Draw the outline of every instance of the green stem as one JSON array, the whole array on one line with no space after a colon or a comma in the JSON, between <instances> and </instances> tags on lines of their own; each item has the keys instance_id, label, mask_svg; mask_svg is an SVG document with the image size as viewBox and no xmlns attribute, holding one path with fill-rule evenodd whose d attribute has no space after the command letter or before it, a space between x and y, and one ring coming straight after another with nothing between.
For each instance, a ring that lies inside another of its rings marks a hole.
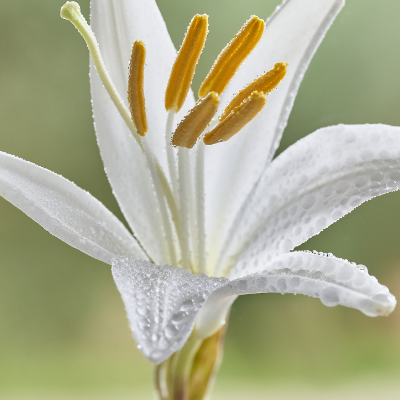
<instances>
[{"instance_id":1,"label":"green stem","mask_svg":"<svg viewBox=\"0 0 400 400\"><path fill-rule=\"evenodd\" d=\"M196 338L194 334L192 334L181 350L177 352L171 364L171 370L173 378L171 385L171 400L189 400L189 394L188 392L190 380L190 375L194 359L197 352L201 345L202 341Z\"/></svg>"},{"instance_id":2,"label":"green stem","mask_svg":"<svg viewBox=\"0 0 400 400\"><path fill-rule=\"evenodd\" d=\"M226 326L205 340L198 340L193 332L181 350L175 353L167 360L156 367L155 376L156 392L158 396L158 400L203 400L210 390L212 386L222 358L223 348Z\"/></svg>"}]
</instances>

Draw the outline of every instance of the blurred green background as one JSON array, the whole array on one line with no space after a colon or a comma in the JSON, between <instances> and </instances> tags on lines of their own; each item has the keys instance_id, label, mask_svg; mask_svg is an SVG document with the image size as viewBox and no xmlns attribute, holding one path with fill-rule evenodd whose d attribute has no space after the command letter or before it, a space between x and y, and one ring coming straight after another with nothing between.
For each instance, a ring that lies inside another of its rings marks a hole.
<instances>
[{"instance_id":1,"label":"blurred green background","mask_svg":"<svg viewBox=\"0 0 400 400\"><path fill-rule=\"evenodd\" d=\"M94 260L56 239L4 200L0 198L0 399L150 399L152 395L152 368L137 349L129 331L123 306L112 279L109 266ZM325 307L317 300L298 296L272 294L241 297L232 309L225 349L225 357L216 386L215 399L272 398L375 398L397 399L400 388L400 307L388 318L369 318L355 310ZM82 39L70 24L58 16L64 0L0 0L0 149L56 171L89 191L122 219L104 173L93 131L89 91L88 52ZM400 126L400 2L396 0L349 0L315 55L303 81L279 151L320 127L340 123L383 123ZM300 248L328 252L368 266L370 271L400 299L400 192L369 201ZM210 32L194 83L196 89L218 53L251 14L266 18L281 1L277 0L157 0L175 45L179 46L188 23L195 13L209 13ZM84 16L89 16L89 0L80 1Z\"/></svg>"}]
</instances>

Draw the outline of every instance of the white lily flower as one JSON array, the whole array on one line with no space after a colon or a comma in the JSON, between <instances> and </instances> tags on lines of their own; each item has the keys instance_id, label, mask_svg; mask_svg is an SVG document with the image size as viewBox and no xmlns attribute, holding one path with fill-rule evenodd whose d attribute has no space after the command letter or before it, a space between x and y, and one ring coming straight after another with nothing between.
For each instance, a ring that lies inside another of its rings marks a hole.
<instances>
[{"instance_id":1,"label":"white lily flower","mask_svg":"<svg viewBox=\"0 0 400 400\"><path fill-rule=\"evenodd\" d=\"M194 93L181 88L187 76L171 74L177 54L155 1L123 0L92 0L91 29L85 22L76 3L67 2L62 15L73 22L87 42L92 55L91 84L96 133L102 158L113 192L132 231L133 236L115 216L91 195L59 175L16 157L0 152L0 194L57 237L89 255L112 265L113 277L124 301L132 331L140 349L150 361L170 368L173 353L177 354L173 362L175 371L190 365L206 339L218 334L225 323L230 307L238 295L256 293L298 293L320 298L326 306L343 305L357 309L369 316L387 315L395 308L396 300L365 268L330 255L292 250L370 198L400 189L400 128L383 125L341 125L320 129L294 144L272 161L300 84L309 63L326 32L344 4L344 0L286 0L262 26L263 33L258 32L260 20L252 18L242 32L255 48L230 80L224 71L189 116L190 121L178 124L195 104ZM287 73L278 90L270 93L265 107L265 95L254 89L241 105L219 120L198 109L212 106L220 117L235 93L281 61L289 63ZM187 34L190 50L181 49L181 66L186 74L198 61L191 56L199 43L206 16L194 17ZM130 80L145 87L130 95L132 118L121 95L136 87L128 82L128 63L132 56ZM179 102L173 96L167 112L166 86L181 90ZM170 397L171 388L158 387L162 398ZM240 129L235 133L227 121L230 117ZM172 131L179 146L178 150L170 144ZM192 148L183 143L188 138L196 145ZM146 50L146 64L143 81L144 52L143 42ZM214 89L225 79L227 88ZM212 145L213 135L223 142ZM245 117L255 110L255 119ZM228 58L234 50L228 48Z\"/></svg>"}]
</instances>

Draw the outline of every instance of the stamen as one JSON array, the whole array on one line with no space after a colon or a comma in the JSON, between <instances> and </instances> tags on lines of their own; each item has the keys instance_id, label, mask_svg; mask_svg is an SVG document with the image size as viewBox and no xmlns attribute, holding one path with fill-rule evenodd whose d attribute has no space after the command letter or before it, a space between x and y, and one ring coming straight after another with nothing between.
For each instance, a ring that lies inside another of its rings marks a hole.
<instances>
[{"instance_id":1,"label":"stamen","mask_svg":"<svg viewBox=\"0 0 400 400\"><path fill-rule=\"evenodd\" d=\"M265 22L256 16L252 16L246 23L222 51L214 63L210 71L201 85L198 93L200 97L204 97L212 91L216 92L220 96L242 63L254 48L261 38L264 31L265 26Z\"/></svg>"},{"instance_id":2,"label":"stamen","mask_svg":"<svg viewBox=\"0 0 400 400\"><path fill-rule=\"evenodd\" d=\"M204 47L208 31L208 15L195 15L190 24L172 69L165 95L165 106L167 111L173 108L176 113L181 109L191 85L197 63Z\"/></svg>"},{"instance_id":3,"label":"stamen","mask_svg":"<svg viewBox=\"0 0 400 400\"><path fill-rule=\"evenodd\" d=\"M205 135L204 142L206 145L210 145L229 140L233 136L238 132L260 112L266 103L266 96L261 92L254 91L248 99L247 99L212 130Z\"/></svg>"},{"instance_id":4,"label":"stamen","mask_svg":"<svg viewBox=\"0 0 400 400\"><path fill-rule=\"evenodd\" d=\"M81 13L79 3L67 1L61 8L61 17L71 22L83 37L87 45L95 67L104 86L117 109L139 145L143 150L142 144L136 130L136 128L132 120L129 112L110 77L100 51L99 45L93 32L85 19Z\"/></svg>"},{"instance_id":5,"label":"stamen","mask_svg":"<svg viewBox=\"0 0 400 400\"><path fill-rule=\"evenodd\" d=\"M225 109L220 118L221 121L225 119L228 115L243 103L254 91L262 92L266 95L276 88L281 81L282 81L286 74L288 64L284 63L276 63L273 69L256 79L251 83L239 92L231 101Z\"/></svg>"},{"instance_id":6,"label":"stamen","mask_svg":"<svg viewBox=\"0 0 400 400\"><path fill-rule=\"evenodd\" d=\"M131 116L139 135L144 136L148 129L145 106L144 87L144 70L146 50L142 41L136 41L133 45L130 63L128 83L128 101L130 106Z\"/></svg>"},{"instance_id":7,"label":"stamen","mask_svg":"<svg viewBox=\"0 0 400 400\"><path fill-rule=\"evenodd\" d=\"M219 103L219 97L215 92L211 92L208 96L199 101L181 121L173 135L171 143L172 145L181 147L192 148L196 143L199 137L204 130L206 128L217 111Z\"/></svg>"}]
</instances>

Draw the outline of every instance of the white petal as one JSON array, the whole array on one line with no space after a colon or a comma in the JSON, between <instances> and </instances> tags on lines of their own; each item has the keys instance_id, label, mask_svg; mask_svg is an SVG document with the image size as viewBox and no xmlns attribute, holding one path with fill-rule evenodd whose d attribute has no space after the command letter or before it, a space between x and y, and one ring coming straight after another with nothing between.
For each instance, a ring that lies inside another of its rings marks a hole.
<instances>
[{"instance_id":1,"label":"white petal","mask_svg":"<svg viewBox=\"0 0 400 400\"><path fill-rule=\"evenodd\" d=\"M148 122L148 135L151 146L161 166L166 172L165 133L167 113L165 109L164 98L169 75L176 56L176 51L168 33L165 23L154 0L132 0L128 1L120 0L91 0L91 26L99 42L105 63L116 86L122 98L126 99L127 87L128 67L133 43L137 40L143 41L146 48L146 61L144 83L145 100ZM183 108L178 115L178 119L184 116L189 108L194 105L194 97L191 91ZM108 97L107 93L103 90L98 92L97 96ZM95 112L95 118L97 125L97 129L101 129ZM92 82L92 85L96 84L101 86L101 82ZM107 108L100 111L108 113ZM95 103L98 98L94 98Z\"/></svg>"},{"instance_id":2,"label":"white petal","mask_svg":"<svg viewBox=\"0 0 400 400\"><path fill-rule=\"evenodd\" d=\"M235 269L246 268L253 263L255 259L269 261L272 257L290 250L312 237L364 202L382 194L398 190L400 183L400 128L383 125L340 125L321 129L294 144L274 160L263 176L246 212L237 228L237 236L232 240L231 255L243 251L239 256Z\"/></svg>"},{"instance_id":3,"label":"white petal","mask_svg":"<svg viewBox=\"0 0 400 400\"><path fill-rule=\"evenodd\" d=\"M370 317L386 315L393 311L397 300L391 295L386 287L378 283L375 277L369 275L364 266L358 266L345 260L321 253L315 254L308 252L293 252L278 257L269 263L260 263L250 271L252 274L232 281L227 285L215 290L208 298L198 315L196 322L196 332L199 337L206 337L213 333L224 323L227 311L238 295L258 293L288 293L303 294L311 297L320 298L323 304L331 307L338 305L350 307L359 310ZM233 275L229 277L237 277Z\"/></svg>"},{"instance_id":4,"label":"white petal","mask_svg":"<svg viewBox=\"0 0 400 400\"><path fill-rule=\"evenodd\" d=\"M92 88L93 108L95 119L95 127L101 155L107 175L116 198L123 213L135 236L152 259L159 263L166 258L163 243L164 238L159 223L157 201L147 163L141 149L123 122L110 99L99 95L104 89L101 85L99 77L92 70Z\"/></svg>"},{"instance_id":5,"label":"white petal","mask_svg":"<svg viewBox=\"0 0 400 400\"><path fill-rule=\"evenodd\" d=\"M95 198L66 179L48 170L26 161L0 151L0 195L17 207L52 234L72 246L95 258L110 264L113 257L117 255L127 255L147 258L137 243L120 221Z\"/></svg>"},{"instance_id":6,"label":"white petal","mask_svg":"<svg viewBox=\"0 0 400 400\"><path fill-rule=\"evenodd\" d=\"M209 232L213 231L214 235L209 235L209 247L214 244L218 248L223 237L226 227L230 225L250 191L278 147L282 132L285 126L301 81L312 57L334 19L344 4L344 0L287 0L267 21L265 32L260 42L242 66L230 84L224 99L229 100L231 96L258 76L272 68L276 62L289 62L288 73L277 90L269 95L267 104L263 111L238 134L227 142L208 147L206 158L206 186L207 200L206 205L207 227Z\"/></svg>"},{"instance_id":7,"label":"white petal","mask_svg":"<svg viewBox=\"0 0 400 400\"><path fill-rule=\"evenodd\" d=\"M140 349L151 362L160 363L183 346L192 331L197 313L210 293L217 288L229 281L224 278L211 278L204 274L194 275L190 271L167 265L158 266L146 261L121 257L113 260L112 273L118 289L123 299L132 331Z\"/></svg>"}]
</instances>

